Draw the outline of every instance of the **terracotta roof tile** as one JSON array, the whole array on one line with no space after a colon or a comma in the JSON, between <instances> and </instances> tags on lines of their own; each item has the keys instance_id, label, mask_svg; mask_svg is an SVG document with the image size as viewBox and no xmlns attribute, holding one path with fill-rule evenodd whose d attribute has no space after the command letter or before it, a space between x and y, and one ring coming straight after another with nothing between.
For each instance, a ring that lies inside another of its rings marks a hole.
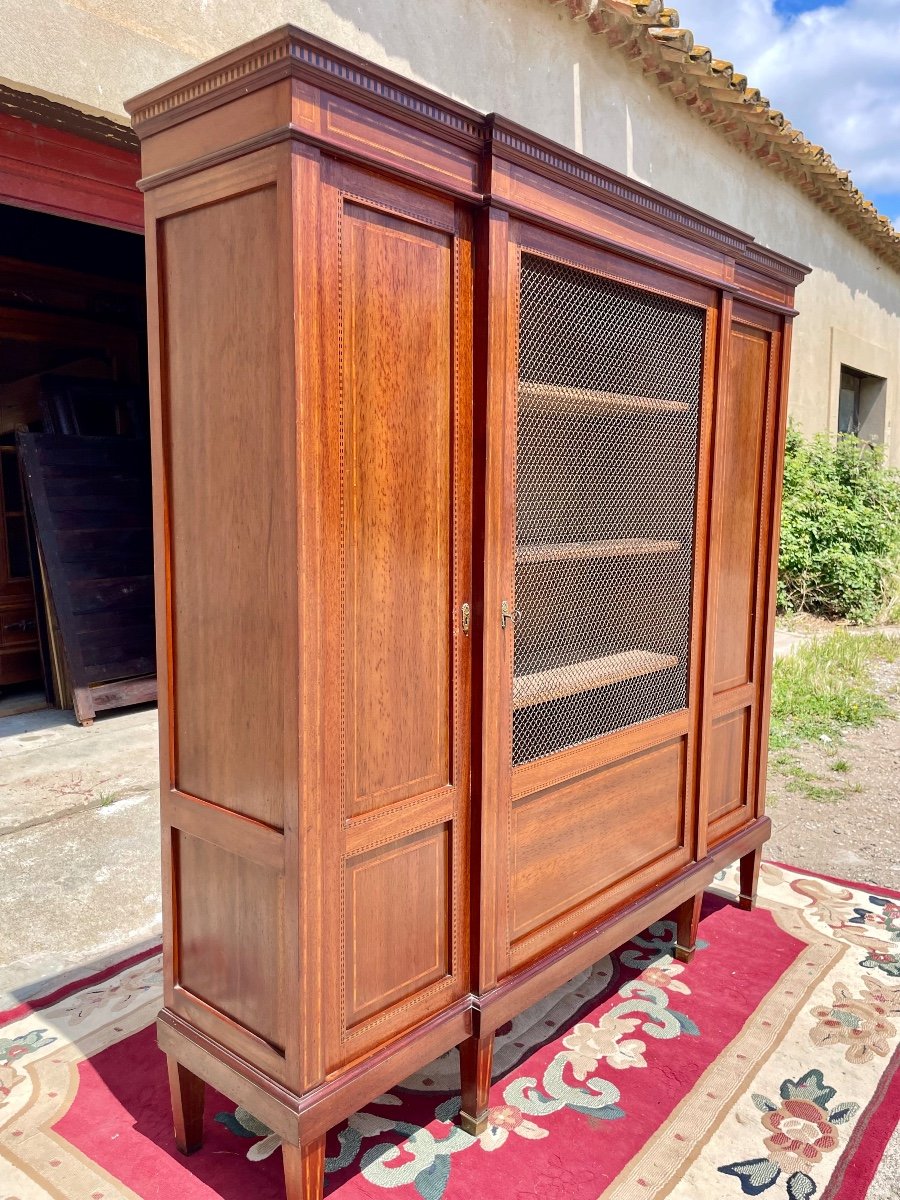
<instances>
[{"instance_id":1,"label":"terracotta roof tile","mask_svg":"<svg viewBox=\"0 0 900 1200\"><path fill-rule=\"evenodd\" d=\"M692 31L681 28L677 8L665 7L662 0L548 0L552 4L565 6L574 20L585 20L592 32L604 38L694 113L739 147L789 179L811 199L833 215L870 248L900 269L900 234L853 183L847 170L840 169L821 147L813 144L783 116L730 62L714 58L709 48L695 45Z\"/></svg>"}]
</instances>

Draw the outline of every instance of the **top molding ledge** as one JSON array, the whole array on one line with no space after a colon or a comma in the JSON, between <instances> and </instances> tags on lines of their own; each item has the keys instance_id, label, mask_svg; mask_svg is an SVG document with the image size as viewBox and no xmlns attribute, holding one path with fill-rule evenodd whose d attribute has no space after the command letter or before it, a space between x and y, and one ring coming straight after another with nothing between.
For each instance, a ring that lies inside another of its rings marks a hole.
<instances>
[{"instance_id":1,"label":"top molding ledge","mask_svg":"<svg viewBox=\"0 0 900 1200\"><path fill-rule=\"evenodd\" d=\"M693 240L699 240L761 272L796 285L809 273L809 268L781 254L758 246L752 237L494 113L486 115L292 25L285 25L126 101L136 135L142 140L285 77L302 79L383 112L388 116L457 144L484 159L500 159L520 165L560 183L656 221ZM492 200L489 187L473 195L473 199Z\"/></svg>"}]
</instances>

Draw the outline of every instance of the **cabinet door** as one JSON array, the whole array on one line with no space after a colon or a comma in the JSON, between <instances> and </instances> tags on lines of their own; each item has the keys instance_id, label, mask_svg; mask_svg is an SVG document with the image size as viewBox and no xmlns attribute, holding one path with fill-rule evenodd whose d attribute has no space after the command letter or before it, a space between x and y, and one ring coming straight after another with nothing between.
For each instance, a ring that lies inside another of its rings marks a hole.
<instances>
[{"instance_id":1,"label":"cabinet door","mask_svg":"<svg viewBox=\"0 0 900 1200\"><path fill-rule=\"evenodd\" d=\"M500 721L511 808L505 852L509 875L503 924L508 968L524 962L682 865L691 855L690 703L694 678L693 646L698 477L710 295L626 263L528 235L510 249L509 304L516 317L507 334L515 387L504 397L503 439L510 466L495 552L502 565L495 583L503 592L486 603L487 629L493 620Z\"/></svg>"},{"instance_id":2,"label":"cabinet door","mask_svg":"<svg viewBox=\"0 0 900 1200\"><path fill-rule=\"evenodd\" d=\"M334 744L331 748L337 833L334 925L330 1065L348 1061L464 995L468 985L465 900L469 775L468 697L471 637L462 606L470 603L471 246L466 217L453 206L350 167L328 164L325 287L334 334L326 350L329 459L335 467L331 497L337 579L336 604L328 620L333 633Z\"/></svg>"},{"instance_id":3,"label":"cabinet door","mask_svg":"<svg viewBox=\"0 0 900 1200\"><path fill-rule=\"evenodd\" d=\"M781 318L736 302L726 344L723 378L716 419L715 490L711 556L709 698L706 706L711 723L705 735L707 812L711 845L755 816L759 791L762 705L766 693L767 669L764 642L770 595L770 557L775 547L774 488L775 441L778 428L778 384L781 337Z\"/></svg>"}]
</instances>

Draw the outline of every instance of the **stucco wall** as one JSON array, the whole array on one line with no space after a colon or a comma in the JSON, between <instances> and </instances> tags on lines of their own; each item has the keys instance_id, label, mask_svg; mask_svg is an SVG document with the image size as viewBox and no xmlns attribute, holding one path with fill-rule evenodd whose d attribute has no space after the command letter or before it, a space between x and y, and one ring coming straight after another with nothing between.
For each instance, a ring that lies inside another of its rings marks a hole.
<instances>
[{"instance_id":1,"label":"stucco wall","mask_svg":"<svg viewBox=\"0 0 900 1200\"><path fill-rule=\"evenodd\" d=\"M750 233L761 242L815 268L798 293L791 394L793 417L807 430L836 428L838 376L841 364L887 377L887 439L891 460L900 466L900 276L775 173L740 153L568 15L567 8L537 0L65 0L0 0L0 73L8 84L122 119L122 100L192 65L288 20L484 111L497 111Z\"/></svg>"}]
</instances>

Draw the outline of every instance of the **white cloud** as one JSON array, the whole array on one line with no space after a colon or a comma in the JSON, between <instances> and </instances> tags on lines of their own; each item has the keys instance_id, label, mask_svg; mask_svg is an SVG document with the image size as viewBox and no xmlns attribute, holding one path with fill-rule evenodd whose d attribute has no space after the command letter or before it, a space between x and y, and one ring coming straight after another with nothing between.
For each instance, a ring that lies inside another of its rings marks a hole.
<instances>
[{"instance_id":1,"label":"white cloud","mask_svg":"<svg viewBox=\"0 0 900 1200\"><path fill-rule=\"evenodd\" d=\"M696 43L709 46L716 57L728 59L810 140L825 147L839 167L850 170L854 181L864 192L900 193L900 0L848 0L838 5L822 5L789 20L779 15L770 0L673 0L683 27L692 29Z\"/></svg>"}]
</instances>

